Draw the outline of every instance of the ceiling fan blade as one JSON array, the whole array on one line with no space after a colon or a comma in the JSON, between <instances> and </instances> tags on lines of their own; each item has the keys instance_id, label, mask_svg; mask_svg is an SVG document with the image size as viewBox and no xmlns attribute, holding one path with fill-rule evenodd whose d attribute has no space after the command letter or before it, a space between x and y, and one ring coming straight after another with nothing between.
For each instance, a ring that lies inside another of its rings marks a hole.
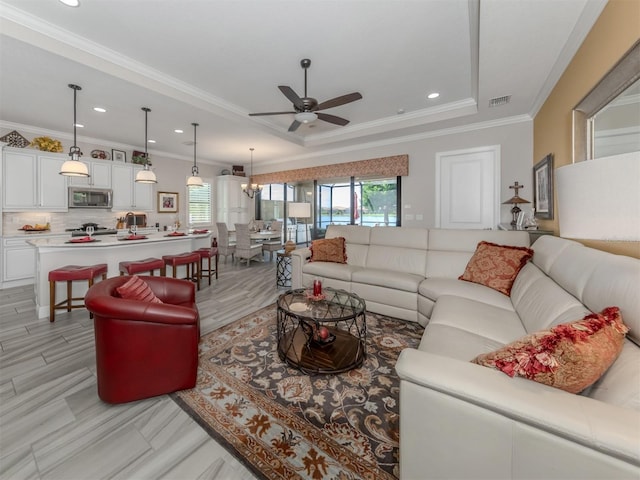
<instances>
[{"instance_id":1,"label":"ceiling fan blade","mask_svg":"<svg viewBox=\"0 0 640 480\"><path fill-rule=\"evenodd\" d=\"M287 86L278 86L281 92L293 103L295 107L301 109L299 110L304 110L304 103L302 99L295 93L291 87Z\"/></svg>"},{"instance_id":2,"label":"ceiling fan blade","mask_svg":"<svg viewBox=\"0 0 640 480\"><path fill-rule=\"evenodd\" d=\"M296 131L301 124L301 122L299 122L296 120L294 120L287 131L292 132Z\"/></svg>"},{"instance_id":3,"label":"ceiling fan blade","mask_svg":"<svg viewBox=\"0 0 640 480\"><path fill-rule=\"evenodd\" d=\"M294 114L297 112L293 111L286 111L284 112L273 112L253 113L249 113L249 116L260 116L275 115L290 114Z\"/></svg>"},{"instance_id":4,"label":"ceiling fan blade","mask_svg":"<svg viewBox=\"0 0 640 480\"><path fill-rule=\"evenodd\" d=\"M314 111L327 109L342 105L361 99L362 95L358 92L354 92L349 94L344 95L328 100L319 104Z\"/></svg>"},{"instance_id":5,"label":"ceiling fan blade","mask_svg":"<svg viewBox=\"0 0 640 480\"><path fill-rule=\"evenodd\" d=\"M347 125L349 122L349 120L329 114L319 112L315 114L318 116L318 119L331 123L343 126Z\"/></svg>"}]
</instances>

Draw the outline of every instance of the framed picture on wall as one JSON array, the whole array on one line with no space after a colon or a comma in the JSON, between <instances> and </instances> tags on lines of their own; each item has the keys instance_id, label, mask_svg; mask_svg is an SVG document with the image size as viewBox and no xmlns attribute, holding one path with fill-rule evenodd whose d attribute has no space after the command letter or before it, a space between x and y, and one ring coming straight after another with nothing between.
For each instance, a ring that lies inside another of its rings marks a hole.
<instances>
[{"instance_id":1,"label":"framed picture on wall","mask_svg":"<svg viewBox=\"0 0 640 480\"><path fill-rule=\"evenodd\" d=\"M157 211L160 213L178 213L178 193L174 192L158 192Z\"/></svg>"},{"instance_id":2,"label":"framed picture on wall","mask_svg":"<svg viewBox=\"0 0 640 480\"><path fill-rule=\"evenodd\" d=\"M118 162L125 163L126 161L126 152L120 150L112 149L112 159L114 162Z\"/></svg>"},{"instance_id":3,"label":"framed picture on wall","mask_svg":"<svg viewBox=\"0 0 640 480\"><path fill-rule=\"evenodd\" d=\"M553 154L548 154L539 162L533 168L534 201L535 215L536 218L545 219L553 219L553 207L554 203L553 192Z\"/></svg>"}]
</instances>

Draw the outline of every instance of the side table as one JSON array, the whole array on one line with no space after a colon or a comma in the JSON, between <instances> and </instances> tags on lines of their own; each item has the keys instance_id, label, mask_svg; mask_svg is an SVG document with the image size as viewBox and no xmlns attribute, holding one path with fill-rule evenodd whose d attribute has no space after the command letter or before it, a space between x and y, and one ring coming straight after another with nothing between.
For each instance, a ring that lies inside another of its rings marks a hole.
<instances>
[{"instance_id":1,"label":"side table","mask_svg":"<svg viewBox=\"0 0 640 480\"><path fill-rule=\"evenodd\" d=\"M277 258L277 262L276 275L277 287L290 287L292 278L291 263L291 255L283 250L280 250L276 252Z\"/></svg>"},{"instance_id":2,"label":"side table","mask_svg":"<svg viewBox=\"0 0 640 480\"><path fill-rule=\"evenodd\" d=\"M533 244L540 236L547 235L554 235L553 231L544 230L536 229L528 229L520 227L514 227L509 224L502 223L497 227L501 230L523 230L529 233L530 240L530 244Z\"/></svg>"}]
</instances>

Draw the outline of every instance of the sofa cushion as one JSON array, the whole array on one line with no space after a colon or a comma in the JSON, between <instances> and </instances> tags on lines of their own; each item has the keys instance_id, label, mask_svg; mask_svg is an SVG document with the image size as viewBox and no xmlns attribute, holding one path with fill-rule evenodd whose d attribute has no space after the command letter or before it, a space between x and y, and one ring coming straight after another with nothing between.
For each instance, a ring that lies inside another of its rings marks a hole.
<instances>
[{"instance_id":1,"label":"sofa cushion","mask_svg":"<svg viewBox=\"0 0 640 480\"><path fill-rule=\"evenodd\" d=\"M510 298L495 290L479 284L461 281L454 278L427 278L421 282L418 290L421 295L434 301L443 295L452 295L467 298L492 305L509 310L515 310Z\"/></svg>"},{"instance_id":2,"label":"sofa cushion","mask_svg":"<svg viewBox=\"0 0 640 480\"><path fill-rule=\"evenodd\" d=\"M462 330L453 326L440 324L429 324L426 328L425 332L429 331L423 335L418 349L433 354L455 359L466 362L472 360L475 356L493 351L503 346L505 344L470 331Z\"/></svg>"},{"instance_id":3,"label":"sofa cushion","mask_svg":"<svg viewBox=\"0 0 640 480\"><path fill-rule=\"evenodd\" d=\"M601 378L583 393L592 398L609 404L618 405L624 408L629 408L634 410L640 412L640 367L640 349L627 338L625 341L621 354L609 368Z\"/></svg>"},{"instance_id":4,"label":"sofa cushion","mask_svg":"<svg viewBox=\"0 0 640 480\"><path fill-rule=\"evenodd\" d=\"M378 286L417 293L420 283L425 278L419 275L388 270L368 268L360 269L353 272L351 278L352 282Z\"/></svg>"},{"instance_id":5,"label":"sofa cushion","mask_svg":"<svg viewBox=\"0 0 640 480\"><path fill-rule=\"evenodd\" d=\"M133 275L130 279L120 286L116 288L117 293L124 299L135 300L143 302L156 303L163 303L153 292L146 282L136 275Z\"/></svg>"},{"instance_id":6,"label":"sofa cushion","mask_svg":"<svg viewBox=\"0 0 640 480\"><path fill-rule=\"evenodd\" d=\"M554 325L571 321L583 317L591 312L574 297L568 293L540 270L537 266L530 262L522 270L514 282L510 298L527 332L531 333L550 328Z\"/></svg>"},{"instance_id":7,"label":"sofa cushion","mask_svg":"<svg viewBox=\"0 0 640 480\"><path fill-rule=\"evenodd\" d=\"M549 330L530 334L488 354L481 354L471 362L499 370L512 377L516 375L526 378L573 393L578 393L596 382L621 353L628 328L623 324L619 309L615 307L610 307L597 314L590 314L579 321L558 325Z\"/></svg>"},{"instance_id":8,"label":"sofa cushion","mask_svg":"<svg viewBox=\"0 0 640 480\"><path fill-rule=\"evenodd\" d=\"M345 237L336 237L329 239L320 239L312 241L310 249L311 251L311 262L323 262L346 263L347 259L345 243Z\"/></svg>"},{"instance_id":9,"label":"sofa cushion","mask_svg":"<svg viewBox=\"0 0 640 480\"><path fill-rule=\"evenodd\" d=\"M425 330L425 336L430 335L432 325L446 325L457 328L461 331L467 331L497 342L504 345L523 336L526 332L516 312L466 298L447 295L443 295L439 298L434 307L430 321Z\"/></svg>"},{"instance_id":10,"label":"sofa cushion","mask_svg":"<svg viewBox=\"0 0 640 480\"><path fill-rule=\"evenodd\" d=\"M309 275L346 281L351 281L352 273L363 268L361 267L346 264L327 262L311 262L303 265L303 272L305 275Z\"/></svg>"},{"instance_id":11,"label":"sofa cushion","mask_svg":"<svg viewBox=\"0 0 640 480\"><path fill-rule=\"evenodd\" d=\"M511 289L514 281L519 272L533 255L533 251L526 247L499 245L484 241L480 241L463 274L458 279L481 284L494 289L506 295L510 295Z\"/></svg>"},{"instance_id":12,"label":"sofa cushion","mask_svg":"<svg viewBox=\"0 0 640 480\"><path fill-rule=\"evenodd\" d=\"M478 242L483 240L499 244L527 247L530 245L528 231L519 231L452 229L429 229L429 245L427 253L426 272L426 277L435 277L458 278L464 271L466 266L477 247Z\"/></svg>"}]
</instances>

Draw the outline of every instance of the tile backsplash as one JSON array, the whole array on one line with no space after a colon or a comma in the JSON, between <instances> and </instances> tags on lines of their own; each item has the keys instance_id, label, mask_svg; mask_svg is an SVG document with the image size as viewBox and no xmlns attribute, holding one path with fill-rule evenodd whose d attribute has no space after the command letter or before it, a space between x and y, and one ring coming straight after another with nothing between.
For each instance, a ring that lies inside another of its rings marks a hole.
<instances>
[{"instance_id":1,"label":"tile backsplash","mask_svg":"<svg viewBox=\"0 0 640 480\"><path fill-rule=\"evenodd\" d=\"M3 237L21 233L17 230L26 224L34 225L50 222L51 233L63 233L66 229L79 227L85 223L93 222L103 227L115 228L118 218L126 215L127 211L114 211L99 209L71 209L67 212L43 212L39 211L29 212L2 213L2 231ZM158 222L161 230L166 225L172 225L178 219L184 227L185 219L177 214L162 214L151 212L145 212L147 216L147 226L154 226Z\"/></svg>"}]
</instances>

